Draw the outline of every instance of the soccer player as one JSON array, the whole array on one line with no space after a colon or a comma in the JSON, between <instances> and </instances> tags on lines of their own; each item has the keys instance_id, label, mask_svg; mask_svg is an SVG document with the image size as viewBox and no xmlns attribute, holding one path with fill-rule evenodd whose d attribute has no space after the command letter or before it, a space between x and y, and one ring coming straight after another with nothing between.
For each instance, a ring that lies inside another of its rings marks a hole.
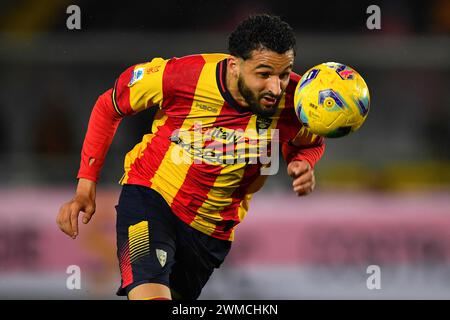
<instances>
[{"instance_id":1,"label":"soccer player","mask_svg":"<svg viewBox=\"0 0 450 320\"><path fill-rule=\"evenodd\" d=\"M148 62L130 67L119 76L113 88L100 95L93 109L82 149L76 196L61 207L56 221L62 231L74 239L79 234L78 219L80 211L84 212L83 223L88 223L95 211L96 183L107 152L121 119L151 107L159 107L149 134L126 155L124 163L125 172L121 180L122 190L117 207L117 250L122 280L117 295L127 295L129 299L196 299L215 268L219 267L229 252L236 227L246 215L252 195L261 188L268 175L263 172L271 165L260 159L265 150L269 156L273 145L279 144L284 158L288 164L288 173L293 179L293 190L298 196L306 195L314 189L315 183L313 168L324 152L324 139L308 133L296 116L293 104L294 91L300 77L292 71L295 54L295 36L290 26L278 17L269 15L254 15L241 22L229 37L229 54L200 54L171 59L155 58Z\"/></svg>"}]
</instances>

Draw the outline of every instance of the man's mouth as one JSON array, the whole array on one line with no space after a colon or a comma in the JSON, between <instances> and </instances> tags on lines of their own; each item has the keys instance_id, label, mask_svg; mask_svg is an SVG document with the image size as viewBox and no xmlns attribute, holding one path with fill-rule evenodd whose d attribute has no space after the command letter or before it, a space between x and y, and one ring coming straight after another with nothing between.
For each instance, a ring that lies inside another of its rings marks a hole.
<instances>
[{"instance_id":1,"label":"man's mouth","mask_svg":"<svg viewBox=\"0 0 450 320\"><path fill-rule=\"evenodd\" d=\"M261 100L262 105L264 105L266 107L272 107L276 104L277 100L278 99L272 98L274 97L264 96Z\"/></svg>"}]
</instances>

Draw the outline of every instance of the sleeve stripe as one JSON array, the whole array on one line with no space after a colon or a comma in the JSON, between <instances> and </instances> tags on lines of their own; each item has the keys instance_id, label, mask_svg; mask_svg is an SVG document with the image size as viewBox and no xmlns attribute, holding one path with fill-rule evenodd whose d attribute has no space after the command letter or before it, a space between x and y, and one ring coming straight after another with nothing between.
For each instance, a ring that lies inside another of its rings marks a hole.
<instances>
[{"instance_id":1,"label":"sleeve stripe","mask_svg":"<svg viewBox=\"0 0 450 320\"><path fill-rule=\"evenodd\" d=\"M115 111L121 116L124 116L124 113L121 112L116 102L116 92L117 80L116 82L112 92L112 100Z\"/></svg>"}]
</instances>

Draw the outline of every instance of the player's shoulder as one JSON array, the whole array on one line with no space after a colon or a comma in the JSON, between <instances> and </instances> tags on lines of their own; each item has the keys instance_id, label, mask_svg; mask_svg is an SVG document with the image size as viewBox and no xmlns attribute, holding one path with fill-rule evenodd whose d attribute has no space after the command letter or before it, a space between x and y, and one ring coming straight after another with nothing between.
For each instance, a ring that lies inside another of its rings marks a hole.
<instances>
[{"instance_id":1,"label":"player's shoulder","mask_svg":"<svg viewBox=\"0 0 450 320\"><path fill-rule=\"evenodd\" d=\"M291 95L294 93L295 89L301 78L302 77L298 74L294 72L291 72L290 74L290 78L289 83L286 89L286 93L289 95L290 93Z\"/></svg>"},{"instance_id":2,"label":"player's shoulder","mask_svg":"<svg viewBox=\"0 0 450 320\"><path fill-rule=\"evenodd\" d=\"M226 59L230 55L221 53L202 53L200 54L196 54L188 55L180 57L174 57L169 60L169 62L172 66L181 68L186 67L204 65L210 63L215 64L222 60Z\"/></svg>"},{"instance_id":3,"label":"player's shoulder","mask_svg":"<svg viewBox=\"0 0 450 320\"><path fill-rule=\"evenodd\" d=\"M174 80L174 86L181 81L192 81L196 82L200 74L205 67L210 66L210 70L214 70L217 63L227 58L229 55L221 53L208 53L204 54L196 54L179 57L175 57L168 59L164 76L164 79L170 82L170 79Z\"/></svg>"},{"instance_id":4,"label":"player's shoulder","mask_svg":"<svg viewBox=\"0 0 450 320\"><path fill-rule=\"evenodd\" d=\"M230 56L229 54L219 53L206 53L200 55L204 58L206 63L211 63L216 64L221 61L226 59Z\"/></svg>"},{"instance_id":5,"label":"player's shoulder","mask_svg":"<svg viewBox=\"0 0 450 320\"><path fill-rule=\"evenodd\" d=\"M178 78L181 76L189 76L192 72L197 73L206 65L215 65L219 62L229 57L229 54L221 53L203 53L199 54L195 54L178 57L167 58L159 57L155 57L143 63L138 63L129 68L128 73L135 73L140 72L143 74L145 69L146 74L160 73L164 73L165 76L174 76Z\"/></svg>"},{"instance_id":6,"label":"player's shoulder","mask_svg":"<svg viewBox=\"0 0 450 320\"><path fill-rule=\"evenodd\" d=\"M294 85L294 89L296 87L301 78L301 75L298 74L292 71L290 74L290 83L288 84L293 85Z\"/></svg>"}]
</instances>

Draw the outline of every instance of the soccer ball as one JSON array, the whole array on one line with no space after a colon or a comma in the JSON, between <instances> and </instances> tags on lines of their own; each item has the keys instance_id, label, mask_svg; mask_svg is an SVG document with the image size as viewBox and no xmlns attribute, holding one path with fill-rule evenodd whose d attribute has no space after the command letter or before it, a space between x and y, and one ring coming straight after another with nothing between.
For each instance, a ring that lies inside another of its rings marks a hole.
<instances>
[{"instance_id":1,"label":"soccer ball","mask_svg":"<svg viewBox=\"0 0 450 320\"><path fill-rule=\"evenodd\" d=\"M363 78L353 69L345 65L334 62L327 62L316 66L310 69L303 75L296 88L294 97L295 111L301 122L306 127L313 133L324 137L335 138L344 136L359 129L367 117L370 103L370 97L368 88Z\"/></svg>"}]
</instances>

